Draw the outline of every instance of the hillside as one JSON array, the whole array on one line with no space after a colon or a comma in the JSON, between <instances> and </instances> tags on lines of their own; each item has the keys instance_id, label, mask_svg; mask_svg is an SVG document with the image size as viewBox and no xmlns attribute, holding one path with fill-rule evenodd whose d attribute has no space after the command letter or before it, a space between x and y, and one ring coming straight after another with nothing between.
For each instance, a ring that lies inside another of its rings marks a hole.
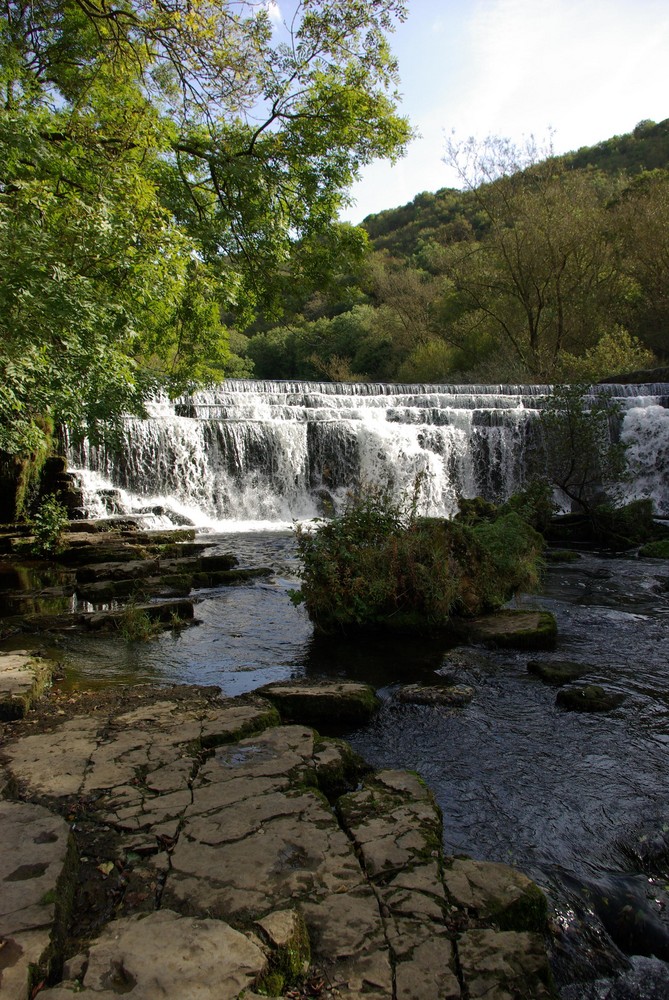
<instances>
[{"instance_id":1,"label":"hillside","mask_svg":"<svg viewBox=\"0 0 669 1000\"><path fill-rule=\"evenodd\" d=\"M421 242L432 240L445 245L468 238L480 236L482 225L477 204L470 193L451 188L443 188L433 193L423 191L407 204L367 216L361 224L370 237L374 250L386 250L394 256L403 257L413 255ZM600 170L607 174L627 173L630 177L647 170L669 169L669 118L659 123L648 121L640 122L631 133L613 137L590 147L583 147L560 158L572 169Z\"/></svg>"}]
</instances>

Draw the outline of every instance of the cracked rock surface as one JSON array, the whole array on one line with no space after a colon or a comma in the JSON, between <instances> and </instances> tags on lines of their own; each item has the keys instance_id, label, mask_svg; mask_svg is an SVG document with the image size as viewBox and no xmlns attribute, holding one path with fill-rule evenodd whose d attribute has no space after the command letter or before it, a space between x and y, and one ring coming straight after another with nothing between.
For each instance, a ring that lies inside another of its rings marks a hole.
<instances>
[{"instance_id":1,"label":"cracked rock surface","mask_svg":"<svg viewBox=\"0 0 669 1000\"><path fill-rule=\"evenodd\" d=\"M0 825L8 861L3 854L0 968L2 996L69 1000L75 993L110 999L124 993L138 1000L222 1000L259 995L412 1000L453 1000L468 997L550 996L550 978L542 934L498 929L484 914L485 867L444 869L440 813L429 791L416 775L395 770L370 775L343 741L323 739L303 725L281 725L275 707L259 696L223 700L213 688L126 688L70 698L53 691L35 717L6 724L0 749L5 796L0 802ZM496 870L496 887L515 904L526 886ZM13 961L19 947L28 959Z\"/></svg>"}]
</instances>

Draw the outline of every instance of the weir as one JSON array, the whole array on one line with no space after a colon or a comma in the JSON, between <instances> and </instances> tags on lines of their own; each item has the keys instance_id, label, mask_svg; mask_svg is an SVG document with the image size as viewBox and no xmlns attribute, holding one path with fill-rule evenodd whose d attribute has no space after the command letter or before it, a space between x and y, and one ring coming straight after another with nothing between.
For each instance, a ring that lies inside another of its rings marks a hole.
<instances>
[{"instance_id":1,"label":"weir","mask_svg":"<svg viewBox=\"0 0 669 1000\"><path fill-rule=\"evenodd\" d=\"M449 517L456 509L458 496L480 496L501 502L526 483L531 455L537 448L537 415L553 392L550 385L449 385L230 380L217 387L172 401L153 401L146 419L126 418L121 440L115 447L71 446L69 455L70 467L81 476L90 513L169 510L175 519L186 517L198 524L279 524L326 514L339 508L348 490L358 482L389 484L398 497L410 493L417 476L422 476L422 512ZM622 419L611 431L627 442L631 477L624 499L651 496L658 515L669 516L669 384L592 386L589 396L603 394L618 401Z\"/></svg>"}]
</instances>

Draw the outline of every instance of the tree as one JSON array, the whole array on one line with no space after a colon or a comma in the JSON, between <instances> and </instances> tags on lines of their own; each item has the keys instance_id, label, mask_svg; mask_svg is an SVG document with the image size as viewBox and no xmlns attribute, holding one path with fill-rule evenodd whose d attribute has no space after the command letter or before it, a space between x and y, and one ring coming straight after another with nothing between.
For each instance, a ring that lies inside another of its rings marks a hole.
<instances>
[{"instance_id":1,"label":"tree","mask_svg":"<svg viewBox=\"0 0 669 1000\"><path fill-rule=\"evenodd\" d=\"M140 410L144 397L160 383L177 392L190 380L220 377L227 363L227 332L219 319L224 311L248 319L259 304L278 313L285 287L320 283L338 257L358 258L364 249L364 233L333 222L360 167L376 156L398 156L410 134L407 123L394 112L396 68L385 37L405 11L402 0L298 0L290 24L273 29L269 6L246 0L174 0L168 4L144 0L8 0L0 19L0 264L4 281L0 290L0 449L9 454L26 454L43 442L46 427L53 421L96 428L127 409Z\"/></svg>"},{"instance_id":2,"label":"tree","mask_svg":"<svg viewBox=\"0 0 669 1000\"><path fill-rule=\"evenodd\" d=\"M626 479L625 445L613 438L612 423L619 419L620 415L617 405L604 395L589 396L585 385L557 386L540 415L540 426L543 440L536 461L539 475L544 476L570 500L575 510L589 513L602 502L603 492L612 490Z\"/></svg>"},{"instance_id":3,"label":"tree","mask_svg":"<svg viewBox=\"0 0 669 1000\"><path fill-rule=\"evenodd\" d=\"M596 173L568 171L565 161L552 156L549 149L540 151L532 141L521 151L506 140L492 137L481 143L448 141L446 160L458 170L465 186L477 201L486 224L478 242L452 245L441 252L441 265L470 311L477 312L482 334L492 332L509 348L531 378L550 379L564 350L585 349L605 330L619 289L619 276L608 235L607 201L615 187L615 182Z\"/></svg>"}]
</instances>

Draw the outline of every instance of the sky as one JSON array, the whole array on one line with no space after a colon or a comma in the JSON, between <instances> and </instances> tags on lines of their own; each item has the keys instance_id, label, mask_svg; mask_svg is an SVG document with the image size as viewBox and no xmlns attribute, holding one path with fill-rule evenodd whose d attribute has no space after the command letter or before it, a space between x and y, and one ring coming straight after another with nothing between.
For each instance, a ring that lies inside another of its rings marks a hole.
<instances>
[{"instance_id":1,"label":"sky","mask_svg":"<svg viewBox=\"0 0 669 1000\"><path fill-rule=\"evenodd\" d=\"M369 165L351 191L354 202L340 217L357 225L366 215L402 205L421 192L460 186L456 176L443 161L446 135L454 132L456 137L499 135L520 143L533 134L541 143L551 135L555 153L566 152L631 131L639 121L649 119L658 122L669 117L669 0L417 0L408 0L409 16L390 39L399 62L401 109L421 136L410 144L407 156L394 165L382 160Z\"/></svg>"}]
</instances>

